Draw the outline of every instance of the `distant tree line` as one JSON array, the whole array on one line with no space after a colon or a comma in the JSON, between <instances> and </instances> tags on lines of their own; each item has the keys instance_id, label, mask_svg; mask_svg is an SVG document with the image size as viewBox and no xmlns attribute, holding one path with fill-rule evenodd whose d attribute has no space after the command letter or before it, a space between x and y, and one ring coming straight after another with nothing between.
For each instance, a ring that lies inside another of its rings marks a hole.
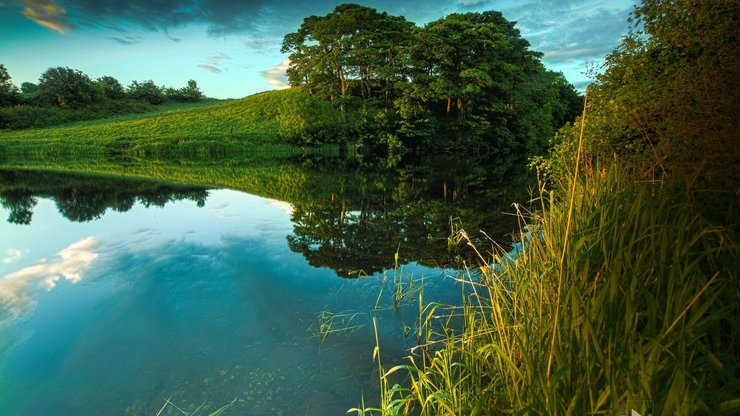
<instances>
[{"instance_id":1,"label":"distant tree line","mask_svg":"<svg viewBox=\"0 0 740 416\"><path fill-rule=\"evenodd\" d=\"M529 43L521 37L513 22L507 20L498 12L454 14L419 27L402 17L381 13L374 9L353 4L342 4L326 16L307 16L298 30L283 37L282 52L289 54L290 64L287 73L291 86L302 86L308 93L326 98L341 113L346 133L359 139L382 144L390 148L415 146L432 143L438 147L492 148L519 153L543 149L556 130L575 119L582 104L579 94L561 74L546 70L540 61L542 54L529 49ZM377 131L394 132L390 135L377 135Z\"/></svg>"},{"instance_id":2,"label":"distant tree line","mask_svg":"<svg viewBox=\"0 0 740 416\"><path fill-rule=\"evenodd\" d=\"M11 78L5 66L0 63L0 128L25 128L56 124L63 122L99 118L113 115L147 111L153 106L169 101L180 102L195 102L205 98L194 80L189 80L186 87L176 88L158 86L151 80L140 82L134 81L126 88L113 76L104 76L94 80L80 70L63 67L48 68L40 77L38 84L27 82L22 83L20 89L11 82Z\"/></svg>"}]
</instances>

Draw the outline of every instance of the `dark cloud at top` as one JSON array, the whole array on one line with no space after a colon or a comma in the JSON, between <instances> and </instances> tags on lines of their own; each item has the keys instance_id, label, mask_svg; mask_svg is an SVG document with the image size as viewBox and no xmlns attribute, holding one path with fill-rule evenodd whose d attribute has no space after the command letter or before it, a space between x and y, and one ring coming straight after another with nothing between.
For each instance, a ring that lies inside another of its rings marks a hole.
<instances>
[{"instance_id":1,"label":"dark cloud at top","mask_svg":"<svg viewBox=\"0 0 740 416\"><path fill-rule=\"evenodd\" d=\"M65 2L65 8L78 19L93 24L108 24L112 21L119 22L123 21L132 23L148 29L163 29L185 25L197 21L201 13L195 4L170 0L77 0L75 1Z\"/></svg>"},{"instance_id":2,"label":"dark cloud at top","mask_svg":"<svg viewBox=\"0 0 740 416\"><path fill-rule=\"evenodd\" d=\"M323 0L308 2L297 0L261 0L245 1L223 0L192 0L186 1L166 0L59 0L57 1L71 13L76 21L91 25L110 25L114 22L140 26L150 30L166 30L194 24L206 25L209 34L216 37L255 31L263 33L285 32L295 30L304 17L314 14L323 16L343 1ZM368 0L362 4L395 14L411 13L405 17L412 19L423 19L427 14L439 17L460 7L467 7L486 2L479 0L464 0L460 4L453 0L432 0L424 2L423 6L407 8L391 0Z\"/></svg>"},{"instance_id":3,"label":"dark cloud at top","mask_svg":"<svg viewBox=\"0 0 740 416\"><path fill-rule=\"evenodd\" d=\"M245 2L225 0L205 0L202 5L202 17L209 24L208 33L215 36L226 35L234 33L243 32L252 29L260 17L262 9L268 6L273 2L266 0Z\"/></svg>"},{"instance_id":4,"label":"dark cloud at top","mask_svg":"<svg viewBox=\"0 0 740 416\"><path fill-rule=\"evenodd\" d=\"M488 0L458 0L458 3L461 8L469 9L473 8L477 8L483 6L491 6L492 1Z\"/></svg>"},{"instance_id":5,"label":"dark cloud at top","mask_svg":"<svg viewBox=\"0 0 740 416\"><path fill-rule=\"evenodd\" d=\"M178 40L168 34L168 30L194 25L204 25L210 36L248 35L247 46L256 51L279 44L273 39L281 39L284 34L297 29L304 17L314 14L321 15L328 13L342 0L317 0L310 2L295 0L257 0L245 1L221 0L56 0L62 10L66 10L73 23L109 27L137 27L160 31L173 40ZM600 59L614 47L626 31L630 0L589 0L581 2L566 0L430 0L409 5L393 0L366 0L362 4L398 15L404 15L411 21L426 22L453 12L496 9L503 12L504 16L515 21L523 36L529 40L533 49L544 52L544 62L552 64L569 64L591 59ZM24 0L25 4L42 3L54 4L54 0ZM125 43L133 39L117 36L115 41Z\"/></svg>"},{"instance_id":6,"label":"dark cloud at top","mask_svg":"<svg viewBox=\"0 0 740 416\"><path fill-rule=\"evenodd\" d=\"M240 1L226 0L192 0L188 1L168 0L79 0L73 1L59 0L78 19L93 25L104 23L110 24L110 21L124 22L151 30L166 30L194 24L206 24L209 35L220 36L250 31L262 20L270 9L279 9L285 12L284 17L290 17L291 10L300 9L305 10L300 1L272 0Z\"/></svg>"}]
</instances>

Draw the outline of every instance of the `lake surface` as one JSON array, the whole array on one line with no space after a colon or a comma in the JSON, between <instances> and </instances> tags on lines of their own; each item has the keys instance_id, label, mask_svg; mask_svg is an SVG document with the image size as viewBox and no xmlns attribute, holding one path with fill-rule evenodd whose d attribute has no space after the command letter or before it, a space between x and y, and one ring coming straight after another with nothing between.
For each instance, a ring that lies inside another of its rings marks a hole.
<instances>
[{"instance_id":1,"label":"lake surface","mask_svg":"<svg viewBox=\"0 0 740 416\"><path fill-rule=\"evenodd\" d=\"M280 189L287 168L263 171L257 195L237 190L100 176L26 170L0 170L0 415L158 414L206 413L234 401L227 414L264 415L342 415L351 407L377 403L378 370L371 356L376 342L372 319L376 316L383 363L397 364L417 342L418 295L422 287L425 301L455 302L459 297L454 260L464 255L448 248L447 241L458 214L490 208L493 215L475 217L475 226L496 228L492 233L504 234L512 229L512 219L502 220L499 207L511 203L490 200L501 193L485 193L494 183L482 177L477 184L439 170L426 177L386 169L357 171L349 176L312 163L290 164L289 177L325 178L326 187L304 180ZM248 173L234 169L240 181Z\"/></svg>"}]
</instances>

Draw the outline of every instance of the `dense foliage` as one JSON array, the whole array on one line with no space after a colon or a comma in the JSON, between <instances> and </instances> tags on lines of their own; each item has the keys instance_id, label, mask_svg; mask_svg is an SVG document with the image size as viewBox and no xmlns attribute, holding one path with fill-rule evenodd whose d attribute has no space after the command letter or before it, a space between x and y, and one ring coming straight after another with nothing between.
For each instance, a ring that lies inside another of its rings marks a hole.
<instances>
[{"instance_id":1,"label":"dense foliage","mask_svg":"<svg viewBox=\"0 0 740 416\"><path fill-rule=\"evenodd\" d=\"M290 54L289 79L292 86L303 85L309 93L330 101L339 109L344 120L343 133L371 144L401 144L406 147L475 148L522 153L541 150L555 130L576 117L579 105L578 94L562 75L545 70L539 59L542 54L530 50L529 45L516 28L498 12L453 14L420 28L400 17L378 12L374 9L353 4L343 4L324 17L308 16L298 30L285 36L282 51Z\"/></svg>"},{"instance_id":2,"label":"dense foliage","mask_svg":"<svg viewBox=\"0 0 740 416\"><path fill-rule=\"evenodd\" d=\"M32 94L38 92L38 85L33 83L27 82L23 82L21 85L21 92L24 94Z\"/></svg>"},{"instance_id":3,"label":"dense foliage","mask_svg":"<svg viewBox=\"0 0 740 416\"><path fill-rule=\"evenodd\" d=\"M39 79L39 94L41 99L48 104L57 106L61 108L80 108L84 106L89 105L97 99L97 92L91 79L81 71L64 67L49 68Z\"/></svg>"},{"instance_id":4,"label":"dense foliage","mask_svg":"<svg viewBox=\"0 0 740 416\"><path fill-rule=\"evenodd\" d=\"M4 65L0 64L0 106L4 106L11 105L17 102L19 98L18 88L11 82L11 78L7 70Z\"/></svg>"},{"instance_id":5,"label":"dense foliage","mask_svg":"<svg viewBox=\"0 0 740 416\"><path fill-rule=\"evenodd\" d=\"M13 84L5 67L0 64L0 129L22 129L48 126L77 121L103 118L123 114L138 113L153 110L153 105L158 105L168 102L196 102L205 98L194 80L189 80L186 87L178 89L158 86L151 80L142 82L133 81L125 90L118 80L110 76L105 76L93 80L81 71L65 67L48 68L40 77L38 85L28 82L23 83L20 90Z\"/></svg>"},{"instance_id":6,"label":"dense foliage","mask_svg":"<svg viewBox=\"0 0 740 416\"><path fill-rule=\"evenodd\" d=\"M705 213L726 224L739 222L738 193L740 186L740 147L737 142L738 122L740 118L740 93L736 87L739 74L740 39L736 28L740 12L735 1L645 0L632 16L633 30L617 49L607 56L605 71L596 77L597 83L589 88L589 105L583 140L584 162L590 164L612 160L616 154L620 159L633 161L645 167L641 172L652 180L663 179L690 185L687 197L705 207ZM562 177L573 168L572 157L580 131L580 123L573 128L563 129L555 142L557 150L545 165L555 177Z\"/></svg>"}]
</instances>

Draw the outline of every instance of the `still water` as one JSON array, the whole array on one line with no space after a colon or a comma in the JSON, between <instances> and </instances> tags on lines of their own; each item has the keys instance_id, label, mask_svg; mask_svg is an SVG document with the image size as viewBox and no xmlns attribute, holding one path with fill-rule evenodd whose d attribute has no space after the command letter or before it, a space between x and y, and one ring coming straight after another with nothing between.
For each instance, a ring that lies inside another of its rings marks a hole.
<instances>
[{"instance_id":1,"label":"still water","mask_svg":"<svg viewBox=\"0 0 740 416\"><path fill-rule=\"evenodd\" d=\"M445 249L450 226L440 235L431 235L446 226L433 223L429 209L409 208L409 201L397 201L378 210L352 201L338 201L332 193L325 204L273 199L233 190L56 173L0 171L0 296L0 415L187 414L203 415L232 402L226 414L263 415L341 415L364 399L369 404L376 404L378 371L371 355L376 341L371 317L377 317L383 363L399 363L417 341L418 295L422 287L426 301L454 302L460 294L453 279L457 272L439 258L452 257ZM403 254L406 246L414 247L415 262ZM402 295L394 297L394 285L403 285ZM399 253L399 269L393 268L395 253Z\"/></svg>"}]
</instances>

